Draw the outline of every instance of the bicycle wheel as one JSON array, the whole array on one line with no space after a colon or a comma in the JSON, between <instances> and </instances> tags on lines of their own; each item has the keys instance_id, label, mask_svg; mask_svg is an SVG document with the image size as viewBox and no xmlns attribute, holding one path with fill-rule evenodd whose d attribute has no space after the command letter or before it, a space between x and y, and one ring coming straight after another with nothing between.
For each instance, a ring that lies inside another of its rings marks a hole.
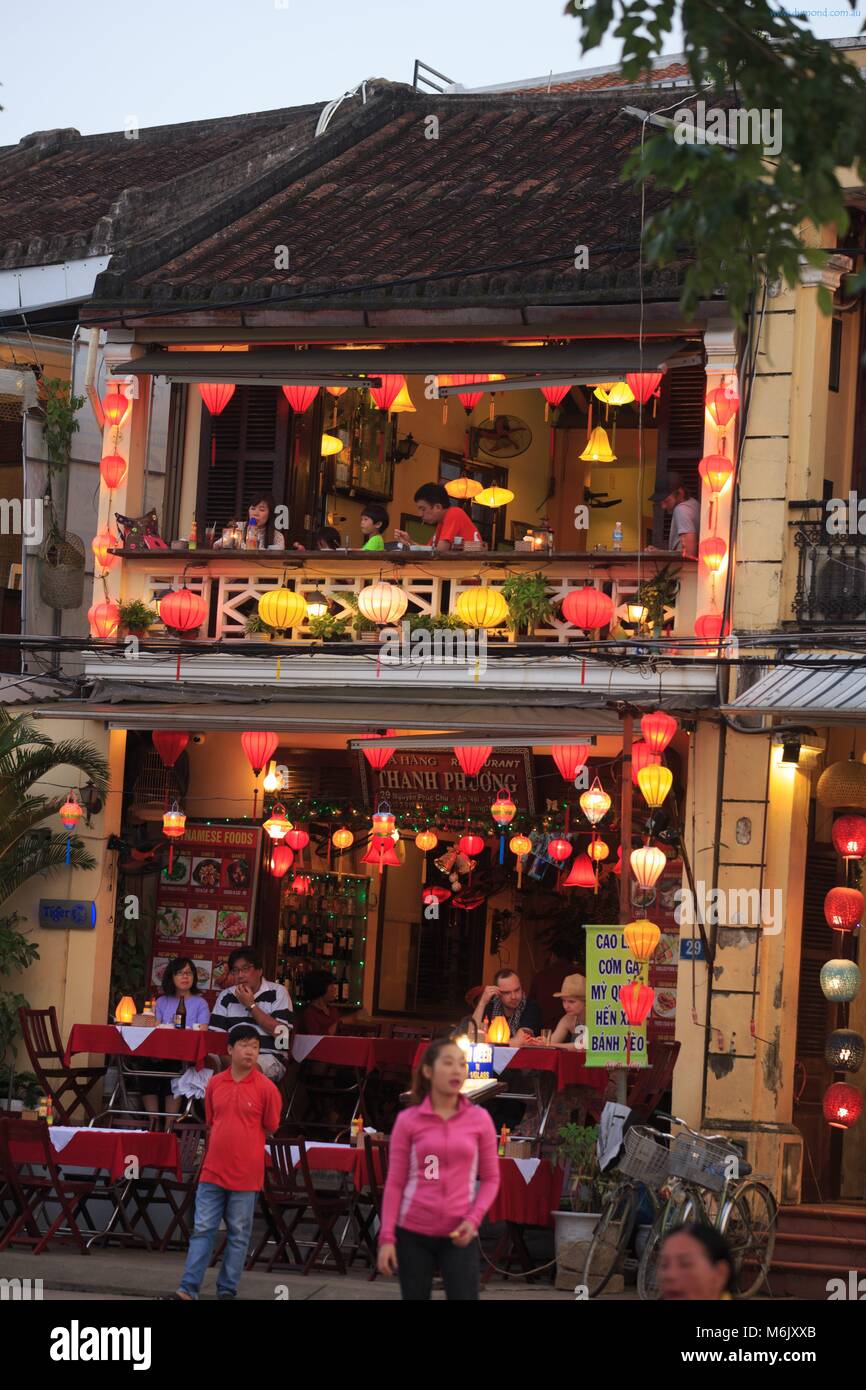
<instances>
[{"instance_id":1,"label":"bicycle wheel","mask_svg":"<svg viewBox=\"0 0 866 1390\"><path fill-rule=\"evenodd\" d=\"M630 1184L615 1189L596 1227L587 1255L583 1273L583 1282L590 1298L598 1297L621 1266L622 1259L631 1239L637 1211L638 1197L636 1189Z\"/></svg>"},{"instance_id":2,"label":"bicycle wheel","mask_svg":"<svg viewBox=\"0 0 866 1390\"><path fill-rule=\"evenodd\" d=\"M733 1261L733 1295L736 1300L750 1297L760 1289L768 1274L775 1242L778 1210L775 1198L762 1182L747 1180L735 1188L721 1215L719 1230L728 1239Z\"/></svg>"},{"instance_id":3,"label":"bicycle wheel","mask_svg":"<svg viewBox=\"0 0 866 1390\"><path fill-rule=\"evenodd\" d=\"M670 1231L694 1220L698 1211L694 1196L686 1191L683 1200L679 1202L669 1200L658 1214L640 1259L637 1276L637 1289L640 1300L653 1301L660 1297L657 1273L659 1256L663 1240Z\"/></svg>"}]
</instances>

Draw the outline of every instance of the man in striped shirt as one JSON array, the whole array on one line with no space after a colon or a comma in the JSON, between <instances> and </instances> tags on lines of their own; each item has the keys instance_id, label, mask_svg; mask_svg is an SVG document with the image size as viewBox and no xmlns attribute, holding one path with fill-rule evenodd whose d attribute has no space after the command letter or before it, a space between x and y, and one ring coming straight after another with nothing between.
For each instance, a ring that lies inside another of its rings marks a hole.
<instances>
[{"instance_id":1,"label":"man in striped shirt","mask_svg":"<svg viewBox=\"0 0 866 1390\"><path fill-rule=\"evenodd\" d=\"M292 1002L284 986L264 979L261 962L257 953L251 947L239 947L229 956L228 969L234 972L237 983L217 998L209 1027L228 1031L242 1023L255 1026L260 1038L259 1069L272 1081L279 1083L286 1067L293 1022Z\"/></svg>"}]
</instances>

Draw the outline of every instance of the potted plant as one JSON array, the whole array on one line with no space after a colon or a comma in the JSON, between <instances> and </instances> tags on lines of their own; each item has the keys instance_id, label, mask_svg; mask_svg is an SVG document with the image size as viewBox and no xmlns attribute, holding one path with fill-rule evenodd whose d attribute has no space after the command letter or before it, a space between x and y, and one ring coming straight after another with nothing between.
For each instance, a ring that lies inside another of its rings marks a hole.
<instances>
[{"instance_id":1,"label":"potted plant","mask_svg":"<svg viewBox=\"0 0 866 1390\"><path fill-rule=\"evenodd\" d=\"M442 614L425 614L416 612L408 616L410 633L419 630L434 632L438 630L445 630L462 631L466 630L466 624L454 613Z\"/></svg>"},{"instance_id":2,"label":"potted plant","mask_svg":"<svg viewBox=\"0 0 866 1390\"><path fill-rule=\"evenodd\" d=\"M568 1122L559 1129L557 1140L557 1158L564 1171L563 1191L559 1210L553 1213L555 1225L555 1248L557 1257L566 1246L589 1240L601 1214L603 1189L606 1184L598 1169L597 1146L599 1130L597 1125L586 1126Z\"/></svg>"},{"instance_id":3,"label":"potted plant","mask_svg":"<svg viewBox=\"0 0 866 1390\"><path fill-rule=\"evenodd\" d=\"M679 588L678 569L672 571L670 565L665 565L653 578L643 583L638 590L637 599L646 609L645 623L652 629L654 636L660 636L665 622L669 620L669 610L673 608Z\"/></svg>"},{"instance_id":4,"label":"potted plant","mask_svg":"<svg viewBox=\"0 0 866 1390\"><path fill-rule=\"evenodd\" d=\"M501 592L508 605L509 613L509 626L517 635L522 631L531 638L535 628L549 622L553 615L553 607L550 597L548 582L540 571L530 574L515 574L509 577L502 586Z\"/></svg>"},{"instance_id":5,"label":"potted plant","mask_svg":"<svg viewBox=\"0 0 866 1390\"><path fill-rule=\"evenodd\" d=\"M322 641L334 641L347 640L349 636L349 627L352 621L352 615L348 613L337 615L328 613L308 619L308 630L312 638Z\"/></svg>"},{"instance_id":6,"label":"potted plant","mask_svg":"<svg viewBox=\"0 0 866 1390\"><path fill-rule=\"evenodd\" d=\"M13 1067L3 1063L0 1067L0 1110L18 1112L35 1109L43 1092L34 1074L28 1071L16 1073Z\"/></svg>"},{"instance_id":7,"label":"potted plant","mask_svg":"<svg viewBox=\"0 0 866 1390\"><path fill-rule=\"evenodd\" d=\"M359 611L357 595L347 593L341 596L342 600L351 611L351 626L356 637L368 637L374 633L373 640L378 641L378 630L377 625L364 617Z\"/></svg>"},{"instance_id":8,"label":"potted plant","mask_svg":"<svg viewBox=\"0 0 866 1390\"><path fill-rule=\"evenodd\" d=\"M157 614L149 607L140 600L135 600L120 604L120 621L121 625L128 635L143 638L147 637L151 627L157 620Z\"/></svg>"},{"instance_id":9,"label":"potted plant","mask_svg":"<svg viewBox=\"0 0 866 1390\"><path fill-rule=\"evenodd\" d=\"M245 620L245 634L248 639L260 641L271 641L276 635L276 630L264 622L258 613L250 613Z\"/></svg>"}]
</instances>

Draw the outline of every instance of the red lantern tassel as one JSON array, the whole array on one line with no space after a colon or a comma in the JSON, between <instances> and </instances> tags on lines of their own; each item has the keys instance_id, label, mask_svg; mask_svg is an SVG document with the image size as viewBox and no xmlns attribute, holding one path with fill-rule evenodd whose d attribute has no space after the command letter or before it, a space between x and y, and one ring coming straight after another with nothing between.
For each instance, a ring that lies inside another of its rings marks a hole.
<instances>
[{"instance_id":1,"label":"red lantern tassel","mask_svg":"<svg viewBox=\"0 0 866 1390\"><path fill-rule=\"evenodd\" d=\"M181 654L179 651L177 656L176 673L176 681L179 681L180 677L181 663Z\"/></svg>"}]
</instances>

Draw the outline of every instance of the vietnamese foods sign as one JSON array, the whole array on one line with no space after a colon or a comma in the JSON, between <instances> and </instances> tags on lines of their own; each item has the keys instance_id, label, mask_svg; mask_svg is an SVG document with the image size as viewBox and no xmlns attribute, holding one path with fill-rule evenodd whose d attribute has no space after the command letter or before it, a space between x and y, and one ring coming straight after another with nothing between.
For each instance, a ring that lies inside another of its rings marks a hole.
<instances>
[{"instance_id":1,"label":"vietnamese foods sign","mask_svg":"<svg viewBox=\"0 0 866 1390\"><path fill-rule=\"evenodd\" d=\"M646 965L636 960L623 939L623 928L619 926L586 925L586 1020L587 1034L586 1065L601 1067L644 1067L648 1065L646 1038L646 1021L637 1027L629 1025L618 998L619 987L638 981L646 983Z\"/></svg>"}]
</instances>

